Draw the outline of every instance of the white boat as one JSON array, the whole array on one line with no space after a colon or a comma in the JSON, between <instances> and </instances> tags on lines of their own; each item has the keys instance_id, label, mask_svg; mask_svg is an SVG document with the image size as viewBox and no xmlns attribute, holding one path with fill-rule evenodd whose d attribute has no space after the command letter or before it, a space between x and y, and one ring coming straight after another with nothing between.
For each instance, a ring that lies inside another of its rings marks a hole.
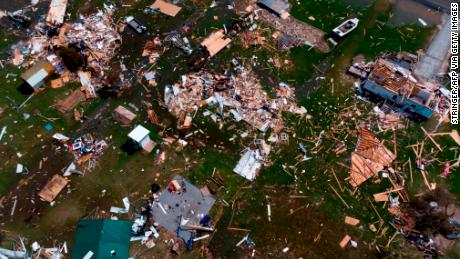
<instances>
[{"instance_id":1,"label":"white boat","mask_svg":"<svg viewBox=\"0 0 460 259\"><path fill-rule=\"evenodd\" d=\"M345 21L337 27L333 29L333 32L339 36L339 37L343 37L352 31L358 26L359 21L360 20L356 18L352 18Z\"/></svg>"}]
</instances>

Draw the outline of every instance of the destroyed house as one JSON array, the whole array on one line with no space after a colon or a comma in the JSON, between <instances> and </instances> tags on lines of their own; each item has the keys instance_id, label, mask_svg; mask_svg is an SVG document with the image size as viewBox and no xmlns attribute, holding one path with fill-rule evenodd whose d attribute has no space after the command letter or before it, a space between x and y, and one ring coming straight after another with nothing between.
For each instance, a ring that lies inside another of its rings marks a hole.
<instances>
[{"instance_id":1,"label":"destroyed house","mask_svg":"<svg viewBox=\"0 0 460 259\"><path fill-rule=\"evenodd\" d=\"M34 90L36 90L42 86L44 85L46 79L48 79L55 71L55 69L52 64L45 60L40 60L29 69L22 74L21 77L27 84L30 87Z\"/></svg>"},{"instance_id":2,"label":"destroyed house","mask_svg":"<svg viewBox=\"0 0 460 259\"><path fill-rule=\"evenodd\" d=\"M289 10L290 6L288 1L286 0L261 0L257 3L261 6L276 14L282 18L287 18L289 15Z\"/></svg>"},{"instance_id":3,"label":"destroyed house","mask_svg":"<svg viewBox=\"0 0 460 259\"><path fill-rule=\"evenodd\" d=\"M119 220L98 219L96 220L81 220L78 225L76 236L73 246L72 255L71 259L79 259L83 258L100 259L112 258L115 259L124 259L129 257L130 243L132 223L131 221Z\"/></svg>"},{"instance_id":4,"label":"destroyed house","mask_svg":"<svg viewBox=\"0 0 460 259\"><path fill-rule=\"evenodd\" d=\"M404 111L425 118L430 118L434 113L433 109L435 105L434 98L434 91L437 85L427 82L423 82L414 77L411 71L408 70L389 61L382 59L378 59L368 78L363 83L361 86L364 92L369 92L393 104Z\"/></svg>"}]
</instances>

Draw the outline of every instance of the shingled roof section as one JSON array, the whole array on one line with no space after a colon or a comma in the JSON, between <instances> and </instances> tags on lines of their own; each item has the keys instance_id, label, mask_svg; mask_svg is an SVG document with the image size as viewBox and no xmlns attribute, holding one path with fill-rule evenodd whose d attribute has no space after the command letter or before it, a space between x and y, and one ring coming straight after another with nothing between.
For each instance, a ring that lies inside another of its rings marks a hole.
<instances>
[{"instance_id":1,"label":"shingled roof section","mask_svg":"<svg viewBox=\"0 0 460 259\"><path fill-rule=\"evenodd\" d=\"M348 179L349 182L353 187L357 187L370 178L376 175L386 167L392 163L396 157L390 150L385 147L383 143L378 140L370 130L364 129L358 129L359 135L355 151L352 153L351 160L350 175Z\"/></svg>"}]
</instances>

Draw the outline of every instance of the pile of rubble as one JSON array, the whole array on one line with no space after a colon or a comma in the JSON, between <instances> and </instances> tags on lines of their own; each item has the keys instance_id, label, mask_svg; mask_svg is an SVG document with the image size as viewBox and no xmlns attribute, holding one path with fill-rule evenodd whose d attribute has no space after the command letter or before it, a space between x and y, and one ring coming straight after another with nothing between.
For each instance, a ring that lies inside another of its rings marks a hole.
<instances>
[{"instance_id":1,"label":"pile of rubble","mask_svg":"<svg viewBox=\"0 0 460 259\"><path fill-rule=\"evenodd\" d=\"M460 239L460 222L458 208L456 208L444 191L438 189L434 192L430 193L426 193L412 202L400 204L397 199L391 197L389 211L394 217L392 225L407 241L413 244L429 258L436 257L442 254L442 250L455 240Z\"/></svg>"},{"instance_id":2,"label":"pile of rubble","mask_svg":"<svg viewBox=\"0 0 460 259\"><path fill-rule=\"evenodd\" d=\"M161 40L159 36L157 36L152 40L147 42L145 45L142 55L144 57L148 57L148 60L150 64L156 64L160 56L164 51L164 48Z\"/></svg>"},{"instance_id":3,"label":"pile of rubble","mask_svg":"<svg viewBox=\"0 0 460 259\"><path fill-rule=\"evenodd\" d=\"M153 40L149 41L146 43L143 51L142 56L148 58L148 61L151 65L145 73L143 78L148 84L152 86L156 86L157 84L156 77L156 73L153 71L149 71L154 67L155 67L157 62L160 57L166 50L166 49L161 40L159 36L155 36Z\"/></svg>"},{"instance_id":4,"label":"pile of rubble","mask_svg":"<svg viewBox=\"0 0 460 259\"><path fill-rule=\"evenodd\" d=\"M59 28L51 28L46 25L45 21L41 21L35 25L31 38L27 41L21 42L15 45L12 50L13 57L11 61L16 66L21 65L26 68L41 60L47 59L56 69L56 72L67 79L63 81L76 80L77 78L76 74L80 77L80 81L87 81L84 90L90 93L89 96L95 97L95 91L100 87L104 86L107 76L107 72L110 68L109 62L115 55L121 44L121 37L116 27L113 22L111 14L111 9L106 9L106 12L100 11L98 13L82 18L76 22L72 23L65 23ZM69 75L65 65L58 53L62 49L75 51L75 56L81 57L83 65L77 69L78 73L72 73ZM86 74L82 80L81 70L87 70ZM122 74L120 79L123 81Z\"/></svg>"},{"instance_id":5,"label":"pile of rubble","mask_svg":"<svg viewBox=\"0 0 460 259\"><path fill-rule=\"evenodd\" d=\"M274 15L267 10L263 9L257 9L255 13L260 21L272 27L282 33L277 33L275 38L278 42L278 46L280 49L287 50L293 47L305 46L306 45L314 47L322 52L329 52L330 49L326 41L324 41L323 37L325 33L319 29L290 16L285 19L280 18Z\"/></svg>"},{"instance_id":6,"label":"pile of rubble","mask_svg":"<svg viewBox=\"0 0 460 259\"><path fill-rule=\"evenodd\" d=\"M179 118L178 124L178 128L186 128L191 127L192 120L199 108L208 105L217 105L217 113L224 118L231 114L237 122L243 120L247 123L262 132L272 129L275 133L280 133L284 126L282 116L282 112L286 111L298 114L306 114L305 108L297 106L294 95L294 91L287 85L283 83L279 85L276 91L277 95L275 99L270 98L250 69L244 69L238 74L215 74L207 72L200 72L182 76L182 82L166 87L165 92L165 103L172 114ZM213 118L216 122L218 117L214 114ZM207 115L212 113L206 112Z\"/></svg>"},{"instance_id":7,"label":"pile of rubble","mask_svg":"<svg viewBox=\"0 0 460 259\"><path fill-rule=\"evenodd\" d=\"M121 41L121 37L117 30L117 28L113 26L113 21L110 13L105 13L101 11L74 23L67 23L62 26L58 35L52 38L51 41L52 45L57 47L64 46L76 45L81 48L81 52L87 59L87 65L93 72L97 76L104 76L104 73L108 68L110 60L114 57L117 50L119 49Z\"/></svg>"},{"instance_id":8,"label":"pile of rubble","mask_svg":"<svg viewBox=\"0 0 460 259\"><path fill-rule=\"evenodd\" d=\"M75 164L80 165L86 163L85 169L89 171L93 169L96 165L97 160L103 153L103 152L108 146L105 140L97 140L90 134L86 134L73 140L61 134L57 133L53 136L54 140L62 144L64 149L70 151L74 157L74 161L65 171L63 176L67 176L73 173L82 174L76 168Z\"/></svg>"}]
</instances>

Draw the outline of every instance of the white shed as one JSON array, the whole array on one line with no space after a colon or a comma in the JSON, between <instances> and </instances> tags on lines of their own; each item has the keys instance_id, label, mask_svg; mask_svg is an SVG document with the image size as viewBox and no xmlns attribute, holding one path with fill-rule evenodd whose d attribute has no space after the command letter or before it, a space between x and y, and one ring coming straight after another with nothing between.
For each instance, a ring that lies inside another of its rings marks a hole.
<instances>
[{"instance_id":1,"label":"white shed","mask_svg":"<svg viewBox=\"0 0 460 259\"><path fill-rule=\"evenodd\" d=\"M130 138L141 146L144 150L149 152L153 149L154 145L154 143L150 138L149 133L150 135L150 131L144 127L140 125L137 125L128 135L129 139Z\"/></svg>"}]
</instances>

